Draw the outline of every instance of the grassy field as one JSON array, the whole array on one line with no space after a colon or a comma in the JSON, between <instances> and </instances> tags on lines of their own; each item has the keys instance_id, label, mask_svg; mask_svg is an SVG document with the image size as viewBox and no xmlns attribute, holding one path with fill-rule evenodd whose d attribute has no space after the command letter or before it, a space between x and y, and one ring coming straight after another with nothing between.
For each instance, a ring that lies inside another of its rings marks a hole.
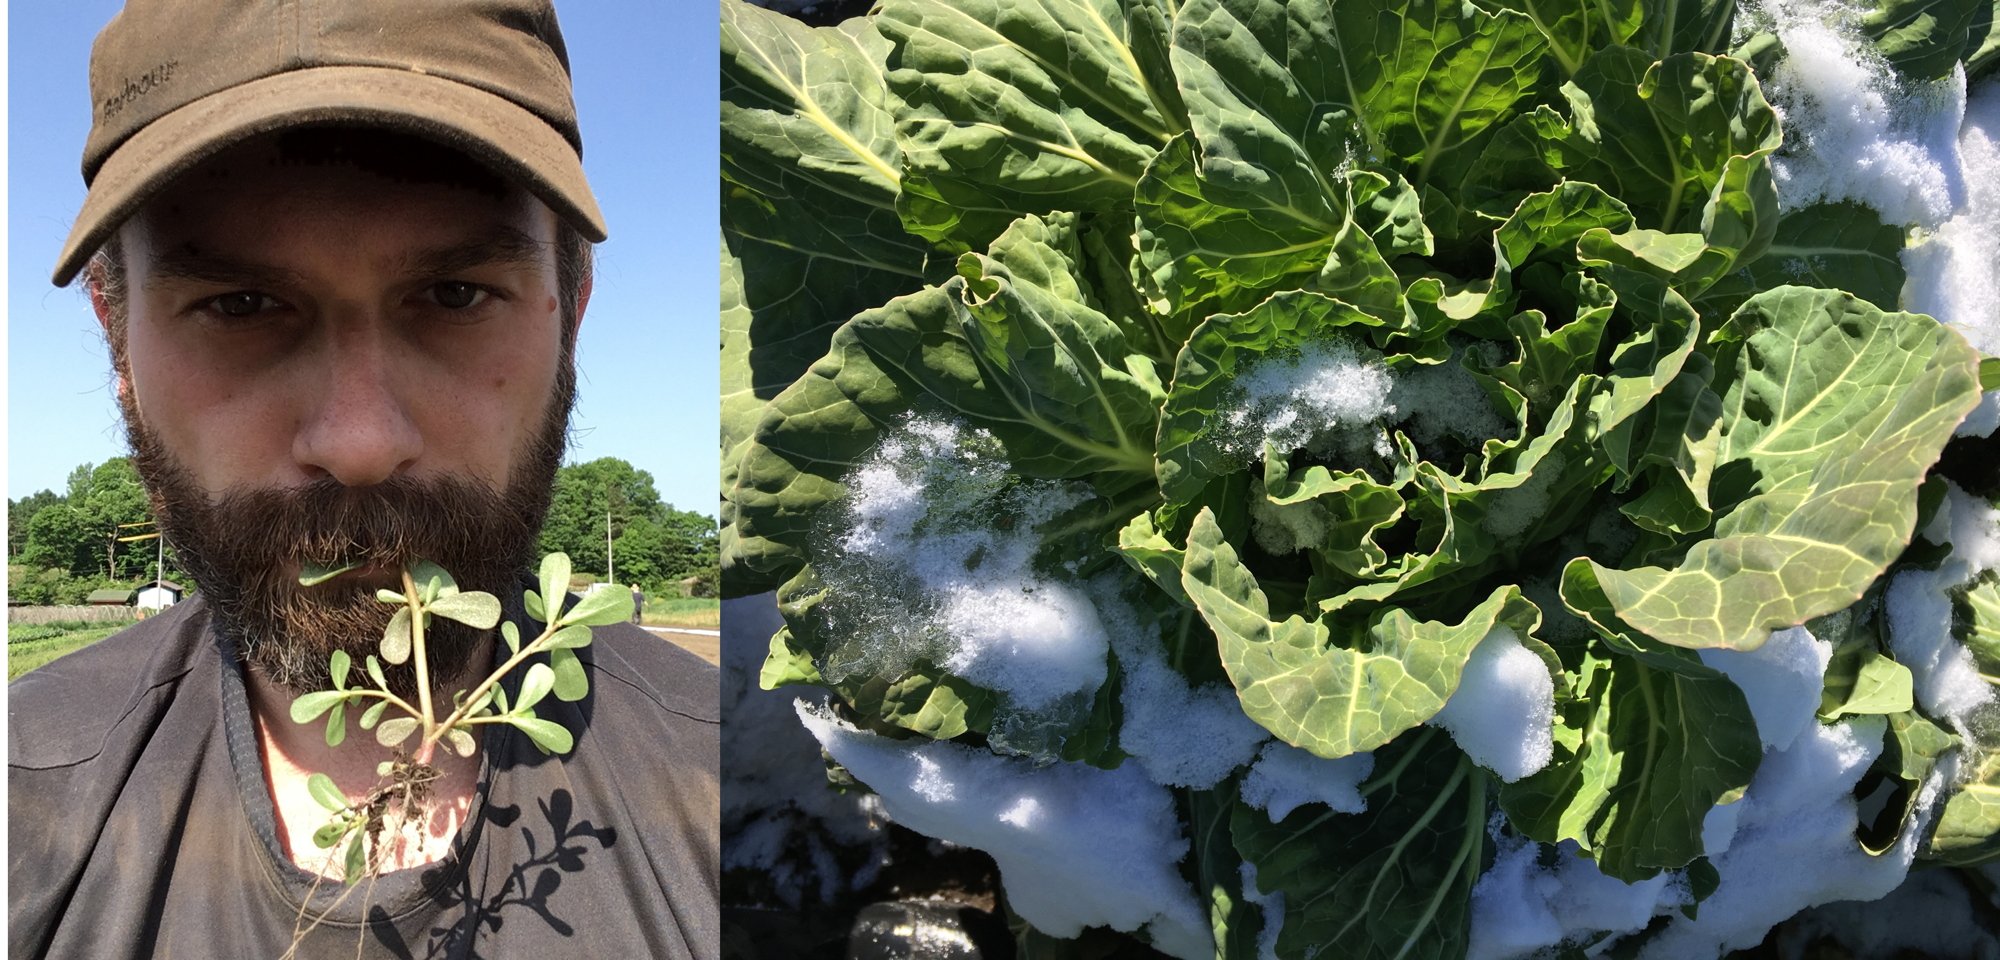
<instances>
[{"instance_id":1,"label":"grassy field","mask_svg":"<svg viewBox=\"0 0 2000 960\"><path fill-rule=\"evenodd\" d=\"M8 681L12 680L57 658L109 636L129 625L125 623L100 624L58 623L32 626L10 625L8 632L7 657Z\"/></svg>"},{"instance_id":2,"label":"grassy field","mask_svg":"<svg viewBox=\"0 0 2000 960\"><path fill-rule=\"evenodd\" d=\"M665 626L689 628L718 629L720 624L720 600L713 598L649 598L645 602L641 615L643 624L649 626Z\"/></svg>"}]
</instances>

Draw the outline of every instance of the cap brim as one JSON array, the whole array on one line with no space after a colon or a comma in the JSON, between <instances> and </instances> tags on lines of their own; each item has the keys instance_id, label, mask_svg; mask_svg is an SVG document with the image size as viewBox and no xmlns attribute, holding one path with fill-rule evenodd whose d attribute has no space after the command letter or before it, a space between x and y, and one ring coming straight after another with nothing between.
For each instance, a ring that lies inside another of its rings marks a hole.
<instances>
[{"instance_id":1,"label":"cap brim","mask_svg":"<svg viewBox=\"0 0 2000 960\"><path fill-rule=\"evenodd\" d=\"M298 126L347 123L407 132L456 148L522 185L594 243L607 237L603 219L585 179L578 152L554 128L529 111L498 95L449 79L389 67L325 66L286 72L227 89L180 108L152 122L117 148L97 172L63 249L52 279L59 286L67 285L96 250L157 191L204 160L249 137Z\"/></svg>"}]
</instances>

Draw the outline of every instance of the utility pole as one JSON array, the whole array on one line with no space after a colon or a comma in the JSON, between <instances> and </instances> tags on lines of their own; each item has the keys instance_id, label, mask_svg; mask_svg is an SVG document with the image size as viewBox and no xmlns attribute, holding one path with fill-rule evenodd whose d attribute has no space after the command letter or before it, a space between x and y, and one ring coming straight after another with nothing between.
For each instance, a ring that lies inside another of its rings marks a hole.
<instances>
[{"instance_id":1,"label":"utility pole","mask_svg":"<svg viewBox=\"0 0 2000 960\"><path fill-rule=\"evenodd\" d=\"M148 539L156 539L156 576L155 580L156 600L163 594L164 568L164 538L157 529L153 532L113 538L113 542L133 542ZM153 526L157 528L157 520L118 525L119 529Z\"/></svg>"}]
</instances>

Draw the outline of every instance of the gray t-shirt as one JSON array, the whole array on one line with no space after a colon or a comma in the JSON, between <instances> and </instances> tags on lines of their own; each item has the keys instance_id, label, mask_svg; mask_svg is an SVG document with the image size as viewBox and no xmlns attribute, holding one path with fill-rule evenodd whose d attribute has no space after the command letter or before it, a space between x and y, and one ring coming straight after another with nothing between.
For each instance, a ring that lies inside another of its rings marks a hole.
<instances>
[{"instance_id":1,"label":"gray t-shirt","mask_svg":"<svg viewBox=\"0 0 2000 960\"><path fill-rule=\"evenodd\" d=\"M487 730L479 791L452 858L344 887L336 881L316 882L281 853L240 667L209 628L209 613L198 598L31 673L9 687L9 956L15 958L277 958L307 929L296 955L377 957L554 960L561 958L713 958L719 955L718 852L719 718L715 667L627 623L595 629L592 646L579 651L591 676L590 696L575 704L546 699L535 709L575 733L576 746L567 756L543 756L522 734L501 724Z\"/></svg>"}]
</instances>

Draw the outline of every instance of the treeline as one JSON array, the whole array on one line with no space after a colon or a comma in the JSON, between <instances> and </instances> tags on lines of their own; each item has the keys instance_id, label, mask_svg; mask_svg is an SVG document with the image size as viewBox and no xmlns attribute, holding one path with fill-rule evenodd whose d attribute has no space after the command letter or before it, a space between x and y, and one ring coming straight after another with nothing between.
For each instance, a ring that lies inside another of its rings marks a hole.
<instances>
[{"instance_id":1,"label":"treeline","mask_svg":"<svg viewBox=\"0 0 2000 960\"><path fill-rule=\"evenodd\" d=\"M539 540L542 553L560 550L569 554L577 571L607 577L607 520L610 534L610 571L618 582L637 585L649 595L714 595L718 574L718 538L715 520L662 502L649 474L616 457L561 467L555 482L551 510ZM34 604L80 604L93 589L150 582L155 576L156 542L119 542L118 537L150 532L151 515L144 489L128 458L118 457L99 465L84 464L71 472L65 492L42 491L8 503L9 597ZM177 581L177 564L170 548L166 551L164 578Z\"/></svg>"}]
</instances>

